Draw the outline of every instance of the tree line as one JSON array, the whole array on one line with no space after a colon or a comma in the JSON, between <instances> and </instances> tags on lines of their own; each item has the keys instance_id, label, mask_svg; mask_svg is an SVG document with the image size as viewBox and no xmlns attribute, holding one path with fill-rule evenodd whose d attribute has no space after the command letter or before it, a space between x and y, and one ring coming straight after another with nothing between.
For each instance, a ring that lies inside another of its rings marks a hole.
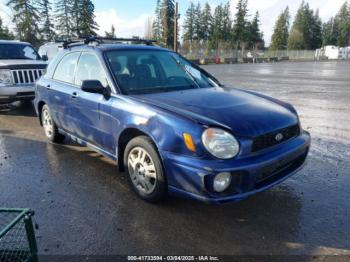
<instances>
[{"instance_id":1,"label":"tree line","mask_svg":"<svg viewBox=\"0 0 350 262\"><path fill-rule=\"evenodd\" d=\"M57 38L66 38L75 37L83 35L96 35L96 30L99 28L96 22L94 13L95 9L94 5L91 0L58 0L54 1L46 0L10 0L5 4L12 10L12 22L15 28L15 33L11 33L8 28L2 25L2 21L0 17L0 38L3 39L15 39L14 38L32 43L34 46L44 42L51 41Z\"/></svg>"},{"instance_id":2,"label":"tree line","mask_svg":"<svg viewBox=\"0 0 350 262\"><path fill-rule=\"evenodd\" d=\"M315 11L310 8L308 3L303 1L297 12L295 19L290 30L289 31L290 23L290 15L288 6L279 16L275 25L271 41L270 50L283 50L287 49L294 50L299 50L304 49L313 50L328 45L346 46L350 45L350 5L346 2L344 3L335 17L333 17L328 21L323 24L320 18L318 10Z\"/></svg>"},{"instance_id":3,"label":"tree line","mask_svg":"<svg viewBox=\"0 0 350 262\"><path fill-rule=\"evenodd\" d=\"M12 33L3 23L0 16L0 39L17 39L30 42L35 45L59 38L69 38L84 35L96 35L98 28L94 15L95 7L91 0L8 0L6 4L12 11L12 21L15 29ZM231 49L263 49L265 44L263 34L260 28L260 20L258 11L250 18L248 7L248 0L239 0L236 7L236 14L232 16L230 2L220 4L213 9L208 2L203 5L191 3L184 15L183 33L181 37L183 46L191 47L198 43L203 44L210 49L218 49L224 46ZM323 23L320 18L318 10L312 10L307 2L302 1L292 24L289 8L285 8L277 18L271 39L270 50L289 50L315 49L325 45L334 45L343 46L350 45L350 6L346 1L341 7L338 13L328 21ZM156 0L156 10L152 25L152 35L161 45L172 48L174 41L175 0ZM104 32L107 37L116 37L115 28L112 26L109 32Z\"/></svg>"},{"instance_id":4,"label":"tree line","mask_svg":"<svg viewBox=\"0 0 350 262\"><path fill-rule=\"evenodd\" d=\"M198 42L207 43L210 49L218 49L220 44L225 43L235 49L242 48L248 48L252 49L264 47L263 33L260 29L260 25L259 12L256 12L251 20L248 19L248 0L239 0L236 9L236 13L234 17L232 16L230 2L216 6L212 14L212 9L208 1L203 8L199 2L197 5L191 3L185 14L185 21L183 27L184 31L183 38L184 44L192 45L193 42Z\"/></svg>"}]
</instances>

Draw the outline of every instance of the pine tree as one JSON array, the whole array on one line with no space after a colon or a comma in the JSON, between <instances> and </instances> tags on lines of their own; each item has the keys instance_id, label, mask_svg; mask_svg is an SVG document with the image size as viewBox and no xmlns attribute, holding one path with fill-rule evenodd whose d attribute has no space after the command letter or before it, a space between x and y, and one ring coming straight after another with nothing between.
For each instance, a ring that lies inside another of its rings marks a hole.
<instances>
[{"instance_id":1,"label":"pine tree","mask_svg":"<svg viewBox=\"0 0 350 262\"><path fill-rule=\"evenodd\" d=\"M247 40L248 33L247 30L247 23L248 25L247 18L248 10L247 5L248 7L248 1L246 0L239 0L239 1L236 8L237 12L236 12L234 25L233 34L236 45L236 47L237 51L240 46L244 47L244 45L243 45Z\"/></svg>"},{"instance_id":2,"label":"pine tree","mask_svg":"<svg viewBox=\"0 0 350 262\"><path fill-rule=\"evenodd\" d=\"M175 4L174 0L164 0L162 1L161 10L161 26L163 30L162 31L162 39L164 43L168 48L172 48L174 43L174 24L175 8Z\"/></svg>"},{"instance_id":3,"label":"pine tree","mask_svg":"<svg viewBox=\"0 0 350 262\"><path fill-rule=\"evenodd\" d=\"M153 34L154 39L158 41L161 45L162 36L163 32L162 34L161 17L161 0L157 0L156 10L155 13L155 17L152 28Z\"/></svg>"},{"instance_id":4,"label":"pine tree","mask_svg":"<svg viewBox=\"0 0 350 262\"><path fill-rule=\"evenodd\" d=\"M208 2L205 5L201 15L201 34L202 32L201 38L202 40L207 41L210 39L212 32L212 27L213 19L211 11L211 7Z\"/></svg>"},{"instance_id":5,"label":"pine tree","mask_svg":"<svg viewBox=\"0 0 350 262\"><path fill-rule=\"evenodd\" d=\"M60 0L56 2L55 14L56 12L56 28L60 35L66 37L71 37L72 35L73 27L73 23L71 15L72 13L73 6L71 1L69 0Z\"/></svg>"},{"instance_id":6,"label":"pine tree","mask_svg":"<svg viewBox=\"0 0 350 262\"><path fill-rule=\"evenodd\" d=\"M10 40L14 39L14 36L13 35L6 26L3 26L3 22L0 16L0 39L6 40Z\"/></svg>"},{"instance_id":7,"label":"pine tree","mask_svg":"<svg viewBox=\"0 0 350 262\"><path fill-rule=\"evenodd\" d=\"M308 4L303 1L298 11L294 21L291 33L292 38L288 44L288 48L297 50L300 49L315 49L321 45L321 36L320 38L321 30L321 22L317 14L315 15L313 10L311 10ZM315 35L313 30L319 30L319 32L315 31Z\"/></svg>"},{"instance_id":8,"label":"pine tree","mask_svg":"<svg viewBox=\"0 0 350 262\"><path fill-rule=\"evenodd\" d=\"M313 50L320 48L322 45L322 23L321 19L319 15L319 10L317 10L312 18L311 31L311 42L309 47L312 51Z\"/></svg>"},{"instance_id":9,"label":"pine tree","mask_svg":"<svg viewBox=\"0 0 350 262\"><path fill-rule=\"evenodd\" d=\"M338 30L337 45L340 46L346 46L350 45L350 9L346 1L341 7L335 19L337 25L336 25Z\"/></svg>"},{"instance_id":10,"label":"pine tree","mask_svg":"<svg viewBox=\"0 0 350 262\"><path fill-rule=\"evenodd\" d=\"M201 22L201 4L200 6L199 2L195 8L194 13L194 39L197 40L201 40L203 35L201 29L202 31Z\"/></svg>"},{"instance_id":11,"label":"pine tree","mask_svg":"<svg viewBox=\"0 0 350 262\"><path fill-rule=\"evenodd\" d=\"M98 25L95 21L95 15L94 13L95 9L94 5L91 0L81 0L81 6L79 12L79 24L78 28L75 32L79 35L86 36L96 35L96 31L94 31L98 29Z\"/></svg>"},{"instance_id":12,"label":"pine tree","mask_svg":"<svg viewBox=\"0 0 350 262\"><path fill-rule=\"evenodd\" d=\"M105 31L105 36L108 38L116 38L116 31L114 25L111 26L111 31L109 32Z\"/></svg>"},{"instance_id":13,"label":"pine tree","mask_svg":"<svg viewBox=\"0 0 350 262\"><path fill-rule=\"evenodd\" d=\"M322 44L323 46L332 45L337 45L338 33L337 25L334 18L331 18L328 22L324 23L322 29Z\"/></svg>"},{"instance_id":14,"label":"pine tree","mask_svg":"<svg viewBox=\"0 0 350 262\"><path fill-rule=\"evenodd\" d=\"M211 49L218 49L219 47L219 45L223 38L223 29L222 31L223 25L223 8L222 3L215 8L213 19L212 28L212 33L209 46L210 46Z\"/></svg>"},{"instance_id":15,"label":"pine tree","mask_svg":"<svg viewBox=\"0 0 350 262\"><path fill-rule=\"evenodd\" d=\"M183 39L186 41L192 42L195 38L195 6L193 2L192 1L189 7L186 12L185 17L184 25L183 26L184 30Z\"/></svg>"},{"instance_id":16,"label":"pine tree","mask_svg":"<svg viewBox=\"0 0 350 262\"><path fill-rule=\"evenodd\" d=\"M249 27L249 38L248 36L249 42L249 47L255 49L258 47L262 48L264 44L263 38L263 34L260 30L260 25L259 12L257 11Z\"/></svg>"},{"instance_id":17,"label":"pine tree","mask_svg":"<svg viewBox=\"0 0 350 262\"><path fill-rule=\"evenodd\" d=\"M13 22L16 27L17 37L21 40L29 42L35 45L39 45L40 41L40 32L38 24L40 23L40 17L38 8L33 0L11 0L7 2L7 6L10 7L13 12Z\"/></svg>"},{"instance_id":18,"label":"pine tree","mask_svg":"<svg viewBox=\"0 0 350 262\"><path fill-rule=\"evenodd\" d=\"M223 41L226 42L232 40L232 23L233 25L232 17L231 13L230 2L227 2L223 7L223 12L222 29Z\"/></svg>"},{"instance_id":19,"label":"pine tree","mask_svg":"<svg viewBox=\"0 0 350 262\"><path fill-rule=\"evenodd\" d=\"M83 8L86 8L83 5L83 0L73 0L71 10L69 16L70 14L71 19L72 27L71 29L73 34L77 37L81 35L81 24L82 12Z\"/></svg>"},{"instance_id":20,"label":"pine tree","mask_svg":"<svg viewBox=\"0 0 350 262\"><path fill-rule=\"evenodd\" d=\"M286 8L279 16L277 20L274 28L274 32L271 39L271 43L270 50L283 50L287 49L288 45L289 29L289 19L290 21L289 7L286 7Z\"/></svg>"},{"instance_id":21,"label":"pine tree","mask_svg":"<svg viewBox=\"0 0 350 262\"><path fill-rule=\"evenodd\" d=\"M41 31L43 35L43 39L46 41L50 41L54 39L55 35L54 29L54 25L51 20L51 13L52 9L51 4L49 0L40 0L38 3L38 4L40 8L40 14L42 21Z\"/></svg>"}]
</instances>

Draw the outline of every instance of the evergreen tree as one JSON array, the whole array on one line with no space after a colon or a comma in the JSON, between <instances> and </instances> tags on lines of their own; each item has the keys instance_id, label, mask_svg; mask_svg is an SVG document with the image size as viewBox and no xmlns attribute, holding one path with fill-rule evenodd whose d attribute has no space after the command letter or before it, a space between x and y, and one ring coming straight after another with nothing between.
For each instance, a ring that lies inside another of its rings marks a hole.
<instances>
[{"instance_id":1,"label":"evergreen tree","mask_svg":"<svg viewBox=\"0 0 350 262\"><path fill-rule=\"evenodd\" d=\"M174 43L174 24L175 8L175 4L174 0L164 0L162 1L161 10L161 19L162 35L162 39L164 43L167 47L172 48Z\"/></svg>"},{"instance_id":2,"label":"evergreen tree","mask_svg":"<svg viewBox=\"0 0 350 262\"><path fill-rule=\"evenodd\" d=\"M37 3L40 7L40 16L41 14L42 24L41 31L43 35L43 39L47 41L50 41L54 39L55 35L54 29L54 25L52 22L51 17L51 13L52 9L51 4L49 0L41 0Z\"/></svg>"},{"instance_id":3,"label":"evergreen tree","mask_svg":"<svg viewBox=\"0 0 350 262\"><path fill-rule=\"evenodd\" d=\"M156 10L155 13L155 17L152 28L153 34L154 39L161 43L162 36L163 32L162 34L161 17L161 0L157 0Z\"/></svg>"},{"instance_id":4,"label":"evergreen tree","mask_svg":"<svg viewBox=\"0 0 350 262\"><path fill-rule=\"evenodd\" d=\"M324 23L322 29L322 44L323 46L330 45L337 45L338 33L337 25L334 18L331 18L328 22Z\"/></svg>"},{"instance_id":5,"label":"evergreen tree","mask_svg":"<svg viewBox=\"0 0 350 262\"><path fill-rule=\"evenodd\" d=\"M116 31L114 25L111 26L111 31L109 32L105 31L105 36L108 38L116 38Z\"/></svg>"},{"instance_id":6,"label":"evergreen tree","mask_svg":"<svg viewBox=\"0 0 350 262\"><path fill-rule=\"evenodd\" d=\"M261 49L264 45L263 36L263 34L260 30L260 23L259 16L259 12L257 11L249 27L249 38L248 36L249 42L249 47L252 48L257 49L258 45Z\"/></svg>"},{"instance_id":7,"label":"evergreen tree","mask_svg":"<svg viewBox=\"0 0 350 262\"><path fill-rule=\"evenodd\" d=\"M322 22L320 17L319 16L319 11L318 9L312 18L311 31L311 40L310 44L309 49L314 50L320 48L322 45Z\"/></svg>"},{"instance_id":8,"label":"evergreen tree","mask_svg":"<svg viewBox=\"0 0 350 262\"><path fill-rule=\"evenodd\" d=\"M220 41L222 41L223 37L223 29L222 31L223 25L223 8L222 3L215 8L213 19L212 28L212 33L210 41L210 48L213 49L218 49Z\"/></svg>"},{"instance_id":9,"label":"evergreen tree","mask_svg":"<svg viewBox=\"0 0 350 262\"><path fill-rule=\"evenodd\" d=\"M338 29L337 45L342 47L350 45L350 9L347 3L348 2L345 2L340 9L340 10L335 19L337 29Z\"/></svg>"},{"instance_id":10,"label":"evergreen tree","mask_svg":"<svg viewBox=\"0 0 350 262\"><path fill-rule=\"evenodd\" d=\"M212 27L213 19L211 11L211 7L208 2L205 5L201 15L201 37L204 41L208 41L210 39L212 32Z\"/></svg>"},{"instance_id":11,"label":"evergreen tree","mask_svg":"<svg viewBox=\"0 0 350 262\"><path fill-rule=\"evenodd\" d=\"M195 8L194 15L194 39L197 40L202 40L202 35L201 18L201 4L200 6L199 2Z\"/></svg>"},{"instance_id":12,"label":"evergreen tree","mask_svg":"<svg viewBox=\"0 0 350 262\"><path fill-rule=\"evenodd\" d=\"M230 2L228 2L223 6L222 21L222 33L223 37L222 40L226 42L232 40L232 23L233 25L232 17L231 13Z\"/></svg>"},{"instance_id":13,"label":"evergreen tree","mask_svg":"<svg viewBox=\"0 0 350 262\"><path fill-rule=\"evenodd\" d=\"M14 39L14 36L13 35L6 26L3 26L3 22L0 16L0 39L6 40L10 40Z\"/></svg>"},{"instance_id":14,"label":"evergreen tree","mask_svg":"<svg viewBox=\"0 0 350 262\"><path fill-rule=\"evenodd\" d=\"M321 46L321 30L322 24L317 12L316 11L316 15L313 10L311 10L308 4L303 1L298 11L294 21L291 33L292 38L290 42L289 40L288 47L290 49L313 49L317 48Z\"/></svg>"},{"instance_id":15,"label":"evergreen tree","mask_svg":"<svg viewBox=\"0 0 350 262\"><path fill-rule=\"evenodd\" d=\"M96 31L94 31L98 29L98 26L95 20L95 15L94 13L95 9L94 5L91 0L81 0L81 6L79 12L79 25L77 29L76 28L76 32L78 35L87 36L96 35Z\"/></svg>"},{"instance_id":16,"label":"evergreen tree","mask_svg":"<svg viewBox=\"0 0 350 262\"><path fill-rule=\"evenodd\" d=\"M73 33L76 37L81 35L81 27L82 9L84 8L83 4L83 0L73 0L71 9L70 14L72 26L71 25L72 35Z\"/></svg>"},{"instance_id":17,"label":"evergreen tree","mask_svg":"<svg viewBox=\"0 0 350 262\"><path fill-rule=\"evenodd\" d=\"M73 23L71 15L72 13L73 6L71 1L69 0L58 0L56 3L56 11L55 9L56 15L56 28L59 33L61 36L70 37L72 36L73 27Z\"/></svg>"},{"instance_id":18,"label":"evergreen tree","mask_svg":"<svg viewBox=\"0 0 350 262\"><path fill-rule=\"evenodd\" d=\"M13 12L13 23L15 24L16 28L17 37L21 40L29 42L35 45L39 45L40 41L40 32L38 24L40 22L40 18L39 11L33 0L11 0L7 2L7 6L11 8Z\"/></svg>"},{"instance_id":19,"label":"evergreen tree","mask_svg":"<svg viewBox=\"0 0 350 262\"><path fill-rule=\"evenodd\" d=\"M248 32L247 31L247 27L248 23L247 21L248 7L247 9L248 4L248 0L239 0L236 8L237 12L236 11L234 26L233 31L233 35L236 45L236 49L237 49L241 46L243 47L245 42L247 41Z\"/></svg>"},{"instance_id":20,"label":"evergreen tree","mask_svg":"<svg viewBox=\"0 0 350 262\"><path fill-rule=\"evenodd\" d=\"M183 25L184 30L183 39L186 41L192 42L195 38L195 18L196 14L195 13L196 9L194 4L192 1L189 7L186 12L185 16L184 27Z\"/></svg>"},{"instance_id":21,"label":"evergreen tree","mask_svg":"<svg viewBox=\"0 0 350 262\"><path fill-rule=\"evenodd\" d=\"M286 8L279 16L277 20L275 25L273 34L271 39L271 43L270 50L283 50L287 49L288 45L289 29L289 19L290 21L289 7L286 7Z\"/></svg>"}]
</instances>

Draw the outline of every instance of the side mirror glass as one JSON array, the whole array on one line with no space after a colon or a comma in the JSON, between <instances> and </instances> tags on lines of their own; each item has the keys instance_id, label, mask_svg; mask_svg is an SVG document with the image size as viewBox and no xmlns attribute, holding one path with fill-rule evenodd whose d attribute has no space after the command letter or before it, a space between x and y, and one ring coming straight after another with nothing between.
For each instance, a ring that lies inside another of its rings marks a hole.
<instances>
[{"instance_id":1,"label":"side mirror glass","mask_svg":"<svg viewBox=\"0 0 350 262\"><path fill-rule=\"evenodd\" d=\"M90 93L93 93L105 95L105 96L108 95L108 91L107 88L105 88L99 80L84 80L81 87L82 91Z\"/></svg>"}]
</instances>

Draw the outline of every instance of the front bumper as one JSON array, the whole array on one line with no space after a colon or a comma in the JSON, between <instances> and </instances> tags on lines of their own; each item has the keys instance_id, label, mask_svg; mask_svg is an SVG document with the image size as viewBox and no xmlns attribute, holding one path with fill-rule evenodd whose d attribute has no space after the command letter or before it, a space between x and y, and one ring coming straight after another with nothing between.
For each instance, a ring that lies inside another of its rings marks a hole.
<instances>
[{"instance_id":1,"label":"front bumper","mask_svg":"<svg viewBox=\"0 0 350 262\"><path fill-rule=\"evenodd\" d=\"M266 190L282 182L302 168L310 148L311 140L309 133L303 132L300 136L281 144L261 153L238 159L226 160L206 160L188 157L167 152L161 152L168 181L170 194L191 198L210 203L221 203L239 201L259 192ZM212 190L212 182L215 176L221 172L230 172L232 175L232 183L228 190L222 193L217 193Z\"/></svg>"},{"instance_id":2,"label":"front bumper","mask_svg":"<svg viewBox=\"0 0 350 262\"><path fill-rule=\"evenodd\" d=\"M27 85L22 85L4 86L0 86L0 104L11 103L11 102L27 100L33 100L35 97L35 88L34 84L31 84Z\"/></svg>"}]
</instances>

